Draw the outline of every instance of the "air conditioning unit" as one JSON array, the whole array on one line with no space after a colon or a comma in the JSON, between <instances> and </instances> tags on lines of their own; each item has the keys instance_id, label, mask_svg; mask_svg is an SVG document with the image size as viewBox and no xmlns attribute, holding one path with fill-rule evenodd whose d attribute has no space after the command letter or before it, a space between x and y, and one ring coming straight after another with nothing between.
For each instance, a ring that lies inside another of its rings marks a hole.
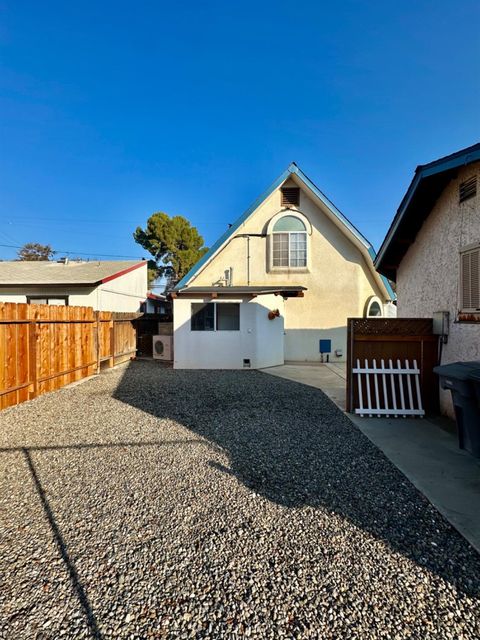
<instances>
[{"instance_id":1,"label":"air conditioning unit","mask_svg":"<svg viewBox=\"0 0 480 640\"><path fill-rule=\"evenodd\" d=\"M161 335L154 335L153 338L153 348L152 350L153 358L161 360L170 361L173 359L173 336Z\"/></svg>"}]
</instances>

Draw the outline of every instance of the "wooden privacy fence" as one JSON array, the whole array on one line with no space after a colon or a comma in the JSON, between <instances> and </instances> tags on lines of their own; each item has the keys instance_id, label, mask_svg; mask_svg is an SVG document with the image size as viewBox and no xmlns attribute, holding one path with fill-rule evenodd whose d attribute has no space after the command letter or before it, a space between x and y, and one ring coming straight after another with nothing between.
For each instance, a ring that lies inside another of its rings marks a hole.
<instances>
[{"instance_id":1,"label":"wooden privacy fence","mask_svg":"<svg viewBox=\"0 0 480 640\"><path fill-rule=\"evenodd\" d=\"M390 389L384 398L383 379L379 390L379 409L390 409L389 414L385 411L382 415L422 415L426 412L433 413L438 411L439 394L437 377L432 371L438 360L438 336L433 334L433 319L399 318L352 318L348 321L347 368L347 395L346 399L347 411L360 413L361 408L367 416L374 412L368 411L367 379L360 374L362 385L358 384L359 377L354 370L360 368L378 369L384 361L384 367L389 368L392 360L392 369L405 368L405 362L416 364L412 367L410 363L407 368L418 369L417 379L418 380L420 405L417 401L415 378L402 377L401 373L393 373L396 396L392 395L390 377L389 379ZM369 377L368 382L372 403L375 396L374 377ZM398 408L418 410L423 413L410 413L406 411L395 414L393 405L394 401ZM408 380L414 384L411 407L408 392ZM402 391L404 403L402 408Z\"/></svg>"},{"instance_id":2,"label":"wooden privacy fence","mask_svg":"<svg viewBox=\"0 0 480 640\"><path fill-rule=\"evenodd\" d=\"M134 321L139 314L94 311L91 307L85 307L0 303L0 409L15 405L99 372L102 362L111 367L132 357L136 350L136 332Z\"/></svg>"}]
</instances>

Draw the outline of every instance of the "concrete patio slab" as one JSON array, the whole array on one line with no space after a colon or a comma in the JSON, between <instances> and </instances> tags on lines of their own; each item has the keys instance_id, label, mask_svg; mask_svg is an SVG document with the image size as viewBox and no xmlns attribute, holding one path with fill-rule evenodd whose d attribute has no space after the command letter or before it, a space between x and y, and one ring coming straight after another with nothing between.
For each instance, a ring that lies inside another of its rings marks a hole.
<instances>
[{"instance_id":1,"label":"concrete patio slab","mask_svg":"<svg viewBox=\"0 0 480 640\"><path fill-rule=\"evenodd\" d=\"M345 391L346 385L346 380L345 363L288 363L284 365L262 369L262 372L279 377L297 382L320 389L341 409L345 412L346 404L346 395Z\"/></svg>"}]
</instances>

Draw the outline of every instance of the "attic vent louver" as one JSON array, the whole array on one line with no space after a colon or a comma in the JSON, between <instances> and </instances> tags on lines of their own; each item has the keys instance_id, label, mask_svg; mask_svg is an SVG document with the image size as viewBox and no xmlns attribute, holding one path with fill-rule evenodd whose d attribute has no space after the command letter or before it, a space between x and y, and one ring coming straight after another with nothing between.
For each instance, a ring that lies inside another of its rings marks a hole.
<instances>
[{"instance_id":1,"label":"attic vent louver","mask_svg":"<svg viewBox=\"0 0 480 640\"><path fill-rule=\"evenodd\" d=\"M477 177L473 176L459 185L459 202L461 203L467 200L476 196L477 192Z\"/></svg>"},{"instance_id":2,"label":"attic vent louver","mask_svg":"<svg viewBox=\"0 0 480 640\"><path fill-rule=\"evenodd\" d=\"M296 206L300 205L299 204L300 189L296 187L286 187L281 189L281 205L287 207Z\"/></svg>"}]
</instances>

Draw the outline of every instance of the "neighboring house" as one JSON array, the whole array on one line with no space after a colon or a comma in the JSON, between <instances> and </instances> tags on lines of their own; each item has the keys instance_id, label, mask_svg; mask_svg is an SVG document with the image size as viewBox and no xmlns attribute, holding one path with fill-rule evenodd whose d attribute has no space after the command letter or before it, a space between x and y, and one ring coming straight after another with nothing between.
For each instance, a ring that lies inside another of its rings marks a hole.
<instances>
[{"instance_id":1,"label":"neighboring house","mask_svg":"<svg viewBox=\"0 0 480 640\"><path fill-rule=\"evenodd\" d=\"M155 294L148 292L145 300L141 306L141 311L146 314L163 315L168 315L171 304L164 295Z\"/></svg>"},{"instance_id":2,"label":"neighboring house","mask_svg":"<svg viewBox=\"0 0 480 640\"><path fill-rule=\"evenodd\" d=\"M443 345L442 362L480 359L480 200L479 187L480 165L480 143L453 154L417 168L413 179L402 201L377 257L376 264L378 271L397 283L398 313L399 317L431 317L436 312L449 311L449 334L447 344ZM454 416L449 392L441 392L441 407L443 412Z\"/></svg>"},{"instance_id":3,"label":"neighboring house","mask_svg":"<svg viewBox=\"0 0 480 640\"><path fill-rule=\"evenodd\" d=\"M65 261L60 262L50 261L13 261L0 262L0 302L81 306L89 306L97 310L124 312L136 312L140 310L141 303L145 301L147 290L147 261Z\"/></svg>"},{"instance_id":4,"label":"neighboring house","mask_svg":"<svg viewBox=\"0 0 480 640\"><path fill-rule=\"evenodd\" d=\"M395 314L395 308L391 305L394 295L387 280L375 271L373 261L375 254L371 245L293 162L264 194L240 217L176 286L174 292L174 366L178 368L235 368L246 366L256 368L280 364L286 361L320 361L328 356L331 361L343 361L346 356L346 326L348 317L355 316ZM268 319L273 311L274 319Z\"/></svg>"}]
</instances>

